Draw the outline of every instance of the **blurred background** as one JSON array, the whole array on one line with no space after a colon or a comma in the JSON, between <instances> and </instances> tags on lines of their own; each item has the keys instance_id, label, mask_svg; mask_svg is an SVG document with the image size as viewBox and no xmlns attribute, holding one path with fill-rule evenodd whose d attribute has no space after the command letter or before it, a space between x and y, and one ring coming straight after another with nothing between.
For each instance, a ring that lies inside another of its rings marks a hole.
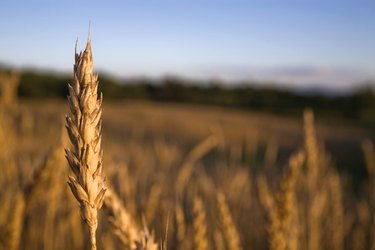
<instances>
[{"instance_id":1,"label":"blurred background","mask_svg":"<svg viewBox=\"0 0 375 250\"><path fill-rule=\"evenodd\" d=\"M106 102L116 101L169 103L174 106L179 103L197 106L213 106L225 108L228 113L237 110L253 111L299 120L305 108L311 108L318 117L319 122L333 126L353 126L372 134L375 123L375 99L373 90L375 83L375 49L375 34L372 30L375 23L375 4L371 1L331 1L327 2L321 1L237 1L233 3L226 1L191 1L187 2L165 1L158 2L114 1L103 3L98 1L62 2L41 0L25 2L9 1L1 3L0 28L2 34L0 42L0 70L4 72L16 72L19 76L16 91L21 100L65 99L67 95L67 83L72 81L72 71L76 41L78 50L83 49L89 36L93 43L95 71L99 73L100 87ZM344 158L344 163L350 165L351 160Z\"/></svg>"},{"instance_id":2,"label":"blurred background","mask_svg":"<svg viewBox=\"0 0 375 250\"><path fill-rule=\"evenodd\" d=\"M130 99L215 105L249 110L259 110L287 115L298 114L307 105L326 118L339 117L358 121L366 125L374 125L372 91L374 84L375 49L375 34L372 30L375 20L374 14L375 4L370 1L331 1L327 2L321 1L237 1L233 3L226 1L191 1L187 2L165 1L158 2L112 1L108 3L82 1L78 3L71 1L39 1L25 2L9 1L1 3L1 17L0 66L3 71L18 71L21 75L18 93L21 98L44 98L49 97L66 98L66 82L71 79L75 44L78 40L78 49L82 49L87 39L91 22L90 36L93 43L94 63L102 82L101 87L107 99Z\"/></svg>"},{"instance_id":3,"label":"blurred background","mask_svg":"<svg viewBox=\"0 0 375 250\"><path fill-rule=\"evenodd\" d=\"M226 249L234 249L226 242L225 227L217 225L213 209L218 190L224 191L238 237L236 245L246 249L277 249L267 215L270 209L260 197L265 197L264 180L273 194L282 188L280 182L287 171L290 157L297 151L305 151L307 160L303 164L303 173L296 185L296 207L302 227L293 249L375 249L375 201L372 194L375 189L375 161L373 144L375 124L375 1L309 1L288 0L252 1L61 1L43 0L21 1L0 1L0 153L1 167L7 171L0 180L0 186L6 188L0 194L1 201L7 201L0 217L0 249L72 249L82 249L87 243L75 201L71 199L64 209L47 199L66 196L66 176L68 171L61 146L65 145L64 116L69 113L67 101L67 84L72 82L75 46L79 52L85 48L87 39L91 39L95 71L99 76L99 89L104 95L103 118L104 172L132 215L140 222L145 214L147 225L155 230L157 239L164 237L167 218L171 219L169 243L170 249L196 249L193 204L197 195L204 201L206 210L213 213L207 216L208 232L207 240L213 249L220 249L220 237ZM106 229L107 225L103 221L101 249L117 249L121 245ZM20 204L14 193L26 198L20 222L11 216L12 208ZM31 195L36 187L56 187L50 196L38 199ZM61 166L61 184L53 171L48 172L57 161ZM319 174L310 177L311 159L316 159ZM187 171L189 176L176 195L174 188ZM45 220L33 218L33 213L49 211ZM7 228L10 217L21 229ZM34 227L42 228L44 235L32 233ZM181 232L181 209L186 228ZM335 224L345 229L335 232ZM69 230L80 232L72 237ZM48 170L46 175L38 175L44 169ZM16 239L10 244L6 238Z\"/></svg>"}]
</instances>

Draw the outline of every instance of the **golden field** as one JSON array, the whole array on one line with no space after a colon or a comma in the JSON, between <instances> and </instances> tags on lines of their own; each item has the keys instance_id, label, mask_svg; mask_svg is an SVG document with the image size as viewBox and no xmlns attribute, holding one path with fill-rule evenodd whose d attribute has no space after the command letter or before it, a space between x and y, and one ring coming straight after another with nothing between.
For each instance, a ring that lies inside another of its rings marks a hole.
<instances>
[{"instance_id":1,"label":"golden field","mask_svg":"<svg viewBox=\"0 0 375 250\"><path fill-rule=\"evenodd\" d=\"M306 109L298 119L221 108L140 102L102 102L103 98L98 92L98 76L94 74L89 40L86 49L75 57L74 76L73 83L67 87L69 91L68 101L44 100L17 100L17 75L1 75L0 125L0 249L129 249L145 250L168 249L229 249L314 250L375 249L375 156L371 131L341 122L317 125L313 110Z\"/></svg>"},{"instance_id":2,"label":"golden field","mask_svg":"<svg viewBox=\"0 0 375 250\"><path fill-rule=\"evenodd\" d=\"M374 247L374 204L374 153L370 143L364 140L372 135L363 129L341 125L333 127L325 125L314 126L313 116L309 111L299 120L252 112L245 112L221 108L139 102L115 102L109 103L103 102L103 143L104 159L103 170L107 185L119 196L125 208L139 228L147 227L160 247L168 249L370 249ZM1 151L0 235L1 249L86 249L90 247L86 227L81 219L77 203L67 185L69 170L63 148L70 147L64 125L64 116L69 113L68 104L61 101L48 100L44 101L19 101L1 112ZM362 141L367 154L368 178L362 179L357 192L353 191L353 181L348 172L336 170L340 167L334 164L340 153L347 158L346 151L340 151L332 158L324 147L327 141L332 147L346 145L349 149L361 150ZM98 249L125 249L129 247L123 237L124 233L105 209L100 209L97 236Z\"/></svg>"}]
</instances>

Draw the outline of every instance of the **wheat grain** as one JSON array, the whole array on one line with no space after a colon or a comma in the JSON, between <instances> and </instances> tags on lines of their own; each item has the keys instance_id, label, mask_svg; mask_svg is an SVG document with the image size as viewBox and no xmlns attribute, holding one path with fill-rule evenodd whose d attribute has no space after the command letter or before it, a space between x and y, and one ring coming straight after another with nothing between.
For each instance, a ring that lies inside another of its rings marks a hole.
<instances>
[{"instance_id":1,"label":"wheat grain","mask_svg":"<svg viewBox=\"0 0 375 250\"><path fill-rule=\"evenodd\" d=\"M68 134L73 146L72 150L66 148L66 157L70 167L74 175L70 175L68 183L73 194L80 204L82 218L88 226L90 234L91 249L96 249L96 231L98 224L98 211L101 207L104 199L105 189L102 179L102 160L101 137L101 115L102 111L101 107L102 101L102 97L98 98L97 94L98 84L98 76L93 74L93 65L90 40L88 41L84 52L79 54L75 53L74 78L73 85L68 84L69 94L68 99L72 117L66 116Z\"/></svg>"}]
</instances>

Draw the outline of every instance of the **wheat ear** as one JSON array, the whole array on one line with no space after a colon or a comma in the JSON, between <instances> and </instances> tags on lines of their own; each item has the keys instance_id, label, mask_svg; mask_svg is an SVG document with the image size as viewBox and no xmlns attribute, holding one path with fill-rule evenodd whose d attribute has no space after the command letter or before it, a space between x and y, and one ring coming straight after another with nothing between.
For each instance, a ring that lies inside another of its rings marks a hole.
<instances>
[{"instance_id":1,"label":"wheat ear","mask_svg":"<svg viewBox=\"0 0 375 250\"><path fill-rule=\"evenodd\" d=\"M175 216L177 227L177 235L178 245L181 246L182 246L186 235L186 227L184 210L180 204L176 204L175 207Z\"/></svg>"},{"instance_id":2,"label":"wheat ear","mask_svg":"<svg viewBox=\"0 0 375 250\"><path fill-rule=\"evenodd\" d=\"M195 249L200 250L204 250L208 249L207 231L206 216L205 210L204 208L204 204L201 198L197 197L195 197L193 206L194 218L193 224L194 232L194 239Z\"/></svg>"},{"instance_id":3,"label":"wheat ear","mask_svg":"<svg viewBox=\"0 0 375 250\"><path fill-rule=\"evenodd\" d=\"M97 211L102 207L105 190L102 175L101 127L102 95L99 99L97 94L98 82L98 76L93 74L93 64L90 41L89 40L83 53L75 53L74 80L72 85L68 85L69 94L68 99L72 117L66 116L67 125L66 126L70 140L72 144L72 149L66 149L66 157L73 174L69 178L68 183L73 194L80 204L82 218L88 226L90 234L91 245L91 249L96 249L96 231L98 224L98 220Z\"/></svg>"},{"instance_id":4,"label":"wheat ear","mask_svg":"<svg viewBox=\"0 0 375 250\"><path fill-rule=\"evenodd\" d=\"M23 223L25 206L25 200L22 194L18 193L15 198L16 199L15 204L13 210L13 215L9 223L9 229L7 237L8 244L6 249L13 250L19 249L21 236L22 236Z\"/></svg>"},{"instance_id":5,"label":"wheat ear","mask_svg":"<svg viewBox=\"0 0 375 250\"><path fill-rule=\"evenodd\" d=\"M314 192L313 191L316 187L320 172L322 167L319 161L320 153L318 147L315 125L314 124L314 112L310 109L305 109L303 114L304 124L304 140L305 148L308 173L308 182L307 184L310 192Z\"/></svg>"},{"instance_id":6,"label":"wheat ear","mask_svg":"<svg viewBox=\"0 0 375 250\"><path fill-rule=\"evenodd\" d=\"M226 200L224 193L220 190L217 194L217 201L224 230L224 235L226 239L227 247L228 250L237 250L242 249L241 245L240 244L240 239L238 231L233 221L232 216L227 203Z\"/></svg>"},{"instance_id":7,"label":"wheat ear","mask_svg":"<svg viewBox=\"0 0 375 250\"><path fill-rule=\"evenodd\" d=\"M147 250L157 250L159 245L154 241L154 237L145 226L142 231L134 221L131 216L125 208L122 203L120 199L113 190L109 187L106 191L104 202L104 208L109 214L109 221L112 226L113 232L122 243L126 249Z\"/></svg>"},{"instance_id":8,"label":"wheat ear","mask_svg":"<svg viewBox=\"0 0 375 250\"><path fill-rule=\"evenodd\" d=\"M8 109L14 109L14 108L17 104L17 91L20 79L20 74L16 72L9 73L11 74L0 73L0 90L1 94L0 99L0 105Z\"/></svg>"},{"instance_id":9,"label":"wheat ear","mask_svg":"<svg viewBox=\"0 0 375 250\"><path fill-rule=\"evenodd\" d=\"M268 188L266 181L263 177L258 177L258 186L261 203L267 212L270 225L268 229L270 249L274 250L289 249L298 249L298 229L296 219L298 216L296 206L297 202L295 196L296 188L296 184L298 180L299 174L305 159L305 155L302 151L293 155L290 159L288 168L284 172L280 185L279 191L276 193L276 197L272 196Z\"/></svg>"}]
</instances>

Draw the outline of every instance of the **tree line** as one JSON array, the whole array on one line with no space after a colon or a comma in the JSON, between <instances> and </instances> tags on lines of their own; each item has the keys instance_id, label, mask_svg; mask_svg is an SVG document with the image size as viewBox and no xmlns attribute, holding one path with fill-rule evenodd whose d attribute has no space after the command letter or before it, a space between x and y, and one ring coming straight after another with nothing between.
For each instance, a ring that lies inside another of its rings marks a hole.
<instances>
[{"instance_id":1,"label":"tree line","mask_svg":"<svg viewBox=\"0 0 375 250\"><path fill-rule=\"evenodd\" d=\"M106 101L113 100L144 100L160 102L183 103L218 106L232 108L261 111L290 116L300 116L304 108L308 107L314 109L315 113L327 121L334 119L344 119L348 121L358 122L368 126L375 127L375 95L370 83L347 94L335 95L328 95L320 93L311 94L301 93L291 90L265 86L251 82L244 82L231 85L213 81L191 81L175 77L167 77L157 80L143 78L123 80L117 80L105 74L100 74L100 85L99 90L106 96ZM38 99L49 98L66 98L67 92L67 83L72 82L72 77L65 75L32 71L25 71L21 73L18 91L19 98L34 98Z\"/></svg>"}]
</instances>

